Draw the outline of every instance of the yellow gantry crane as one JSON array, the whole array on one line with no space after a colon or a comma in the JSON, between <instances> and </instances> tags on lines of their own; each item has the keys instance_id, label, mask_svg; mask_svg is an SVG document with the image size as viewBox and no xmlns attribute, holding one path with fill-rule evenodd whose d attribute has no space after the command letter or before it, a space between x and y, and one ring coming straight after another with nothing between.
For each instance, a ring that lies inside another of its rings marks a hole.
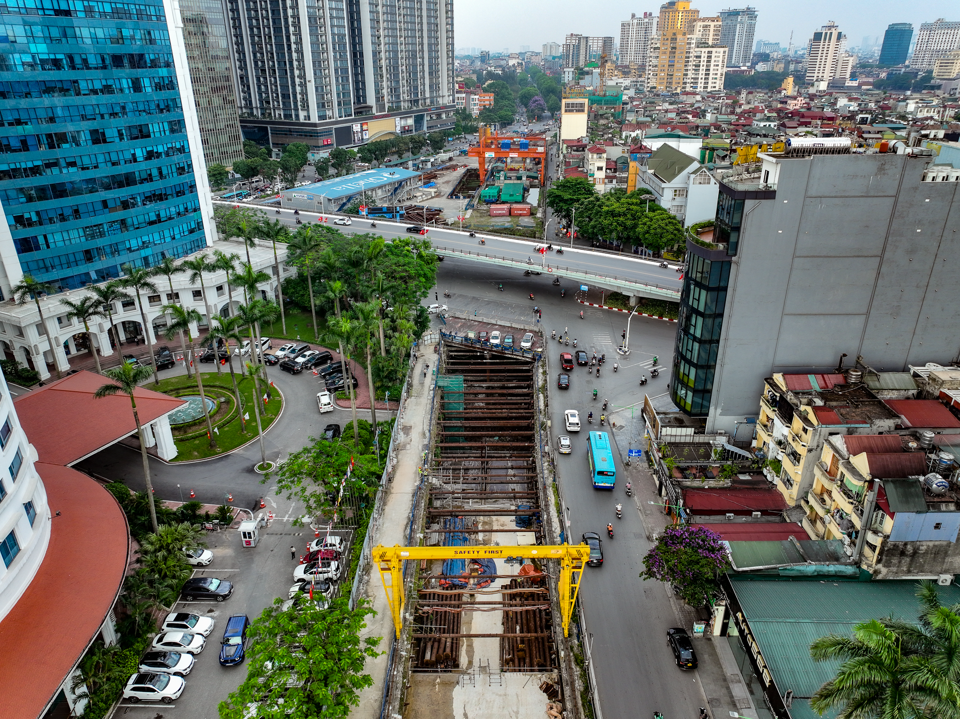
<instances>
[{"instance_id":1,"label":"yellow gantry crane","mask_svg":"<svg viewBox=\"0 0 960 719\"><path fill-rule=\"evenodd\" d=\"M490 559L513 557L560 560L561 566L558 588L564 636L568 636L568 631L574 605L583 574L584 564L589 557L589 547L585 545L565 545L554 546L481 546L459 547L442 546L432 547L385 547L379 545L372 550L373 561L377 563L394 622L396 635L400 637L405 599L403 585L402 562L408 560L461 559L485 558Z\"/></svg>"}]
</instances>

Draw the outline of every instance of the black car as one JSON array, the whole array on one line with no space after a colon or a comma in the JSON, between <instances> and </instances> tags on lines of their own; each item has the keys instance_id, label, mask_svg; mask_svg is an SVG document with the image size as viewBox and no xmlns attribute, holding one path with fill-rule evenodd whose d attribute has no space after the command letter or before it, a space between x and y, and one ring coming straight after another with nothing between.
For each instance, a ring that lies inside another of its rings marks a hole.
<instances>
[{"instance_id":1,"label":"black car","mask_svg":"<svg viewBox=\"0 0 960 719\"><path fill-rule=\"evenodd\" d=\"M206 348L200 356L199 360L200 362L211 363L218 359L225 361L229 358L230 354L228 349L225 348L221 348L216 351L211 348Z\"/></svg>"},{"instance_id":2,"label":"black car","mask_svg":"<svg viewBox=\"0 0 960 719\"><path fill-rule=\"evenodd\" d=\"M158 370L175 367L176 362L173 353L167 346L161 346L155 355L155 359Z\"/></svg>"},{"instance_id":3,"label":"black car","mask_svg":"<svg viewBox=\"0 0 960 719\"><path fill-rule=\"evenodd\" d=\"M265 364L270 365L276 365L281 362L281 358L275 354L264 354L263 359Z\"/></svg>"},{"instance_id":4,"label":"black car","mask_svg":"<svg viewBox=\"0 0 960 719\"><path fill-rule=\"evenodd\" d=\"M296 361L298 360L291 358L282 360L279 364L279 368L284 371L290 372L292 374L300 373L303 369L303 364Z\"/></svg>"},{"instance_id":5,"label":"black car","mask_svg":"<svg viewBox=\"0 0 960 719\"><path fill-rule=\"evenodd\" d=\"M233 586L229 581L211 577L196 577L187 580L181 590L181 597L183 601L206 600L214 600L221 602L230 597L233 591Z\"/></svg>"},{"instance_id":6,"label":"black car","mask_svg":"<svg viewBox=\"0 0 960 719\"><path fill-rule=\"evenodd\" d=\"M337 362L328 364L319 369L319 374L325 378L342 374L342 367L339 361ZM349 366L348 371L349 373Z\"/></svg>"},{"instance_id":7,"label":"black car","mask_svg":"<svg viewBox=\"0 0 960 719\"><path fill-rule=\"evenodd\" d=\"M569 374L565 373L559 373L558 378L557 385L559 389L567 390L570 386L570 378Z\"/></svg>"},{"instance_id":8,"label":"black car","mask_svg":"<svg viewBox=\"0 0 960 719\"><path fill-rule=\"evenodd\" d=\"M590 554L587 563L590 566L601 566L603 562L602 542L599 535L594 532L587 532L582 534L582 542L590 547Z\"/></svg>"},{"instance_id":9,"label":"black car","mask_svg":"<svg viewBox=\"0 0 960 719\"><path fill-rule=\"evenodd\" d=\"M683 669L695 669L699 665L689 636L683 628L671 628L667 630L667 641L674 655L677 666Z\"/></svg>"},{"instance_id":10,"label":"black car","mask_svg":"<svg viewBox=\"0 0 960 719\"><path fill-rule=\"evenodd\" d=\"M323 438L328 441L333 441L341 436L341 427L337 424L329 424L324 428L323 433Z\"/></svg>"},{"instance_id":11,"label":"black car","mask_svg":"<svg viewBox=\"0 0 960 719\"><path fill-rule=\"evenodd\" d=\"M333 360L332 355L329 351L321 351L315 355L306 360L303 364L303 369L312 369L331 364Z\"/></svg>"},{"instance_id":12,"label":"black car","mask_svg":"<svg viewBox=\"0 0 960 719\"><path fill-rule=\"evenodd\" d=\"M342 377L338 377L326 382L326 389L329 391L337 392L345 389L345 384ZM351 377L353 389L357 389L359 383L356 377Z\"/></svg>"},{"instance_id":13,"label":"black car","mask_svg":"<svg viewBox=\"0 0 960 719\"><path fill-rule=\"evenodd\" d=\"M576 360L578 365L583 366L590 364L589 363L586 351L578 350L576 353Z\"/></svg>"},{"instance_id":14,"label":"black car","mask_svg":"<svg viewBox=\"0 0 960 719\"><path fill-rule=\"evenodd\" d=\"M408 226L405 231L408 233L414 233L423 235L427 233L427 228L422 226Z\"/></svg>"}]
</instances>

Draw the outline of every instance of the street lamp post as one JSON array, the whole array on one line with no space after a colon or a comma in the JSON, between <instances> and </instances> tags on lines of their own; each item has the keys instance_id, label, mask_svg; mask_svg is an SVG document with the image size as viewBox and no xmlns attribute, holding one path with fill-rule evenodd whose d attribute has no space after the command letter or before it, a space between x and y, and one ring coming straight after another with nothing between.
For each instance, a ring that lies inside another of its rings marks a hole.
<instances>
[{"instance_id":1,"label":"street lamp post","mask_svg":"<svg viewBox=\"0 0 960 719\"><path fill-rule=\"evenodd\" d=\"M182 504L183 502L183 496L181 486L178 482L177 486L180 496L180 500Z\"/></svg>"},{"instance_id":2,"label":"street lamp post","mask_svg":"<svg viewBox=\"0 0 960 719\"><path fill-rule=\"evenodd\" d=\"M640 306L639 303L636 308L631 313L628 318L628 322L624 339L623 345L616 350L623 356L628 356L630 351L629 348L630 326L632 318L637 312Z\"/></svg>"},{"instance_id":3,"label":"street lamp post","mask_svg":"<svg viewBox=\"0 0 960 719\"><path fill-rule=\"evenodd\" d=\"M570 236L571 242L570 247L573 248L573 242L575 234L575 206L572 210L570 230Z\"/></svg>"}]
</instances>

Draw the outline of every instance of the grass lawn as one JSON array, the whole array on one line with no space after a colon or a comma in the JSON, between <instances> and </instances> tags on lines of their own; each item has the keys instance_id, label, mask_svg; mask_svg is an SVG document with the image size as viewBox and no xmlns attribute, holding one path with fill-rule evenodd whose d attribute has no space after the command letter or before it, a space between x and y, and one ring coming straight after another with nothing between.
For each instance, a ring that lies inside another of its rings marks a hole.
<instances>
[{"instance_id":1,"label":"grass lawn","mask_svg":"<svg viewBox=\"0 0 960 719\"><path fill-rule=\"evenodd\" d=\"M204 431L203 435L194 439L176 440L178 454L174 461L192 460L217 456L255 439L257 435L257 428L253 408L253 380L237 378L244 409L239 414L248 413L250 418L246 422L246 433L241 431L241 416L236 416L227 424L218 427L219 433L214 435L217 443L217 450L212 449L205 433L205 423L202 421L195 426L196 431ZM180 389L196 389L196 380L192 377L182 376L163 380L158 384L151 383L144 386L148 389L163 392ZM283 405L278 393L274 389L273 396L265 406L260 398L261 420L264 431L270 426L280 412ZM233 394L233 386L229 370L218 375L214 372L201 374L204 387L217 387Z\"/></svg>"},{"instance_id":2,"label":"grass lawn","mask_svg":"<svg viewBox=\"0 0 960 719\"><path fill-rule=\"evenodd\" d=\"M303 311L296 309L289 309L285 312L287 332L285 336L282 330L282 324L279 317L274 323L263 325L261 331L263 337L268 337L274 340L274 348L278 347L277 339L293 341L301 340L305 342L318 343L314 335L312 318L309 310ZM318 331L322 334L326 327L324 314L318 309L317 316Z\"/></svg>"}]
</instances>

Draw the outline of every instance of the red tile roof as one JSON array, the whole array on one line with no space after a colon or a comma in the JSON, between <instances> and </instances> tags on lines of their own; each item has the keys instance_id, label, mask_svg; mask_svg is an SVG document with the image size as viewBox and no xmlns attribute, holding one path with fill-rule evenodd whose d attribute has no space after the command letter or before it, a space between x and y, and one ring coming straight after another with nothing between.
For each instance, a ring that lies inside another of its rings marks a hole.
<instances>
[{"instance_id":1,"label":"red tile roof","mask_svg":"<svg viewBox=\"0 0 960 719\"><path fill-rule=\"evenodd\" d=\"M736 523L717 523L694 525L704 527L718 534L726 541L778 541L787 540L792 536L799 540L804 541L811 538L801 525L795 523L767 522L738 522Z\"/></svg>"},{"instance_id":2,"label":"red tile roof","mask_svg":"<svg viewBox=\"0 0 960 719\"><path fill-rule=\"evenodd\" d=\"M787 508L784 498L776 489L771 487L751 489L684 489L683 494L684 505L693 514L719 514L732 513L742 515L758 511L777 514Z\"/></svg>"},{"instance_id":3,"label":"red tile roof","mask_svg":"<svg viewBox=\"0 0 960 719\"><path fill-rule=\"evenodd\" d=\"M69 465L133 433L136 429L129 397L122 394L95 400L94 392L106 382L103 376L85 370L15 398L15 406L22 427L37 449L41 461L57 464ZM139 387L134 393L141 424L146 424L178 408L185 401ZM68 431L49 431L50 418L72 418Z\"/></svg>"},{"instance_id":4,"label":"red tile roof","mask_svg":"<svg viewBox=\"0 0 960 719\"><path fill-rule=\"evenodd\" d=\"M564 176L567 178L576 177L580 177L585 178L589 176L578 168L569 168L564 171Z\"/></svg>"},{"instance_id":5,"label":"red tile roof","mask_svg":"<svg viewBox=\"0 0 960 719\"><path fill-rule=\"evenodd\" d=\"M960 421L942 404L936 400L904 399L906 400L886 400L885 404L901 416L906 427L943 428L960 428Z\"/></svg>"},{"instance_id":6,"label":"red tile roof","mask_svg":"<svg viewBox=\"0 0 960 719\"><path fill-rule=\"evenodd\" d=\"M865 452L874 453L895 453L903 451L902 441L899 435L850 435L843 438L846 447L850 455L857 455Z\"/></svg>"},{"instance_id":7,"label":"red tile roof","mask_svg":"<svg viewBox=\"0 0 960 719\"><path fill-rule=\"evenodd\" d=\"M870 453L866 454L870 475L874 478L905 478L911 476L926 474L926 462L924 454L920 452L900 452L898 453Z\"/></svg>"},{"instance_id":8,"label":"red tile roof","mask_svg":"<svg viewBox=\"0 0 960 719\"><path fill-rule=\"evenodd\" d=\"M595 144L587 148L587 153L598 154L602 154L606 152L605 147L600 145Z\"/></svg>"},{"instance_id":9,"label":"red tile roof","mask_svg":"<svg viewBox=\"0 0 960 719\"><path fill-rule=\"evenodd\" d=\"M24 593L0 624L0 694L3 698L3 719L35 719L43 714L59 688L92 641L116 601L127 567L130 541L125 517L114 497L90 478L71 468L38 462L35 466L43 482L51 514L61 511L61 516L52 516L50 540L39 570Z\"/></svg>"},{"instance_id":10,"label":"red tile roof","mask_svg":"<svg viewBox=\"0 0 960 719\"><path fill-rule=\"evenodd\" d=\"M834 409L822 406L814 406L812 409L818 421L822 425L826 425L830 426L835 425L843 425L845 423L840 417Z\"/></svg>"},{"instance_id":11,"label":"red tile roof","mask_svg":"<svg viewBox=\"0 0 960 719\"><path fill-rule=\"evenodd\" d=\"M793 391L800 391L823 390L830 389L837 385L845 384L846 380L843 374L784 374L784 381L788 390Z\"/></svg>"}]
</instances>

